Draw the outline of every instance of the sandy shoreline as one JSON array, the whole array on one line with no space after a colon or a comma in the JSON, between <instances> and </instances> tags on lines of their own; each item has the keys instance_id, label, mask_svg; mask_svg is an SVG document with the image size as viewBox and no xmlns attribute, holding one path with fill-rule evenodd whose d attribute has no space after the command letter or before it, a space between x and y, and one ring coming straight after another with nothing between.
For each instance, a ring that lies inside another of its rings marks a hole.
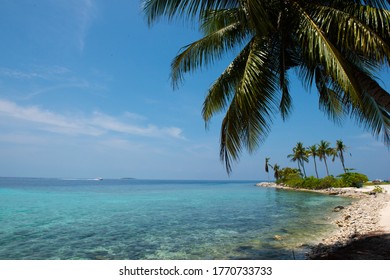
<instances>
[{"instance_id":1,"label":"sandy shoreline","mask_svg":"<svg viewBox=\"0 0 390 280\"><path fill-rule=\"evenodd\" d=\"M380 185L385 191L385 193L373 193L374 186L365 187L358 189L353 188L320 190L315 192L333 195L353 197L358 199L350 205L337 209L340 213L339 217L332 222L339 227L320 243L312 247L311 251L307 254L307 259L327 258L326 256L350 244L370 235L381 235L390 234L390 185ZM300 191L312 191L292 188L269 183L260 183L256 186L267 187L272 187L280 189L288 189Z\"/></svg>"},{"instance_id":2,"label":"sandy shoreline","mask_svg":"<svg viewBox=\"0 0 390 280\"><path fill-rule=\"evenodd\" d=\"M390 201L388 200L382 209L380 213L380 217L379 224L384 232L390 233ZM390 195L390 185L384 185L386 186L381 186L388 192L386 193L389 197Z\"/></svg>"}]
</instances>

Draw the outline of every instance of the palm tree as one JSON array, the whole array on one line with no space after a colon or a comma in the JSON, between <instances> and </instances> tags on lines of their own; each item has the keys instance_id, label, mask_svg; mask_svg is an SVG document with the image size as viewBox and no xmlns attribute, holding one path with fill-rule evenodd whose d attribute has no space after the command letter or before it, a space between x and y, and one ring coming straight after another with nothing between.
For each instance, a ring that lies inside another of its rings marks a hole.
<instances>
[{"instance_id":1,"label":"palm tree","mask_svg":"<svg viewBox=\"0 0 390 280\"><path fill-rule=\"evenodd\" d=\"M265 159L265 172L267 173L268 177L268 182L269 180L269 169L270 163L269 162L270 158L268 157L266 158Z\"/></svg>"},{"instance_id":2,"label":"palm tree","mask_svg":"<svg viewBox=\"0 0 390 280\"><path fill-rule=\"evenodd\" d=\"M339 157L345 174L347 171L345 167L344 151L345 153L347 149L347 146L345 146L342 140L337 140L336 143L336 147L334 148L335 152L335 154L333 159L333 161L336 156Z\"/></svg>"},{"instance_id":3,"label":"palm tree","mask_svg":"<svg viewBox=\"0 0 390 280\"><path fill-rule=\"evenodd\" d=\"M293 162L297 161L298 165L298 168L302 175L302 171L303 169L303 171L304 177L306 177L306 174L304 166L304 162L308 162L308 155L306 150L302 142L298 142L296 146L293 149L293 153L289 155L288 156L289 159L290 157ZM302 169L301 171L301 166L302 168Z\"/></svg>"},{"instance_id":4,"label":"palm tree","mask_svg":"<svg viewBox=\"0 0 390 280\"><path fill-rule=\"evenodd\" d=\"M331 156L333 152L333 150L330 146L330 143L327 141L321 140L318 146L317 153L318 157L321 161L323 160L325 164L327 175L328 176L329 176L329 172L326 160L327 156Z\"/></svg>"},{"instance_id":5,"label":"palm tree","mask_svg":"<svg viewBox=\"0 0 390 280\"><path fill-rule=\"evenodd\" d=\"M319 178L318 173L316 161L316 158L318 155L317 145L313 145L309 147L308 146L308 150L309 156L312 156L314 160L314 164L315 168L316 177Z\"/></svg>"},{"instance_id":6,"label":"palm tree","mask_svg":"<svg viewBox=\"0 0 390 280\"><path fill-rule=\"evenodd\" d=\"M227 171L231 173L231 162L238 159L244 147L251 153L264 141L270 131L272 121L279 112L284 121L289 115L292 107L292 96L289 89L290 70L295 68L304 85L310 89L313 82L318 91L320 108L334 121L338 122L346 115L358 120L360 124L377 136L382 135L385 143L390 145L390 94L383 89L374 78L375 71L390 64L390 15L388 0L337 0L333 1L317 0L310 1L298 0L270 1L237 0L143 0L143 7L150 24L164 16L170 19L181 17L192 19L198 18L204 37L184 47L172 63L172 71L171 76L174 88L178 86L186 73L191 73L200 68L209 66L228 52L240 50L228 67L210 87L203 106L203 117L207 125L216 113L227 110L221 126L220 157L225 163Z\"/></svg>"},{"instance_id":7,"label":"palm tree","mask_svg":"<svg viewBox=\"0 0 390 280\"><path fill-rule=\"evenodd\" d=\"M274 176L275 180L278 180L280 177L280 173L279 175L280 170L280 166L278 164L274 164L272 168L273 168L274 172Z\"/></svg>"}]
</instances>

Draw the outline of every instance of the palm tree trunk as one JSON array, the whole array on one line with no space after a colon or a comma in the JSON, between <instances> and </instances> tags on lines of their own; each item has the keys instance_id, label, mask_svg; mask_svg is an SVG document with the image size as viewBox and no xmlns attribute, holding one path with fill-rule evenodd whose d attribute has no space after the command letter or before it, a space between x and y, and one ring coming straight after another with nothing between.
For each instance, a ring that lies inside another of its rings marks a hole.
<instances>
[{"instance_id":1,"label":"palm tree trunk","mask_svg":"<svg viewBox=\"0 0 390 280\"><path fill-rule=\"evenodd\" d=\"M302 171L300 166L300 162L298 159L297 164L298 162L298 168L301 175L302 175Z\"/></svg>"},{"instance_id":2,"label":"palm tree trunk","mask_svg":"<svg viewBox=\"0 0 390 280\"><path fill-rule=\"evenodd\" d=\"M314 156L314 162L316 175L317 179L319 178L318 174L316 160Z\"/></svg>"},{"instance_id":3,"label":"palm tree trunk","mask_svg":"<svg viewBox=\"0 0 390 280\"><path fill-rule=\"evenodd\" d=\"M304 166L304 164L305 163L301 162L302 167L305 179L307 177L306 174Z\"/></svg>"},{"instance_id":4,"label":"palm tree trunk","mask_svg":"<svg viewBox=\"0 0 390 280\"><path fill-rule=\"evenodd\" d=\"M340 156L340 161L341 161L344 172L345 174L346 172L346 168L345 167L343 154L341 151Z\"/></svg>"},{"instance_id":5,"label":"palm tree trunk","mask_svg":"<svg viewBox=\"0 0 390 280\"><path fill-rule=\"evenodd\" d=\"M326 160L326 157L324 157L324 161L326 168L327 176L329 176L329 172Z\"/></svg>"},{"instance_id":6,"label":"palm tree trunk","mask_svg":"<svg viewBox=\"0 0 390 280\"><path fill-rule=\"evenodd\" d=\"M345 173L346 173L346 169L344 164L344 160L341 160L342 165L344 172Z\"/></svg>"}]
</instances>

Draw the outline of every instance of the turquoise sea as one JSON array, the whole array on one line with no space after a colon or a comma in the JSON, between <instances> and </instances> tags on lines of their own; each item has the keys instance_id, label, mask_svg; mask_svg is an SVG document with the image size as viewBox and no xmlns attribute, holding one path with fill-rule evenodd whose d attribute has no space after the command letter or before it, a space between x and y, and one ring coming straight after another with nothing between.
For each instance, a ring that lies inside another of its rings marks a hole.
<instances>
[{"instance_id":1,"label":"turquoise sea","mask_svg":"<svg viewBox=\"0 0 390 280\"><path fill-rule=\"evenodd\" d=\"M257 187L250 181L183 181L119 179L98 181L31 178L0 178L0 259L128 259L132 260L147 259L208 259L302 259L310 244L315 243L335 227L329 223L334 214L332 210L335 206L350 204L350 199L303 192L288 191ZM282 240L275 240L275 235L279 235Z\"/></svg>"}]
</instances>

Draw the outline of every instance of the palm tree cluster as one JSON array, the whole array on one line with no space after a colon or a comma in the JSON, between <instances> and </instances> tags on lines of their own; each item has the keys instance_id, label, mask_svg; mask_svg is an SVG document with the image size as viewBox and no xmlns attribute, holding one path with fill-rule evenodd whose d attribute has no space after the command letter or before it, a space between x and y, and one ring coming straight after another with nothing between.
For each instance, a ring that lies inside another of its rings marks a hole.
<instances>
[{"instance_id":1,"label":"palm tree cluster","mask_svg":"<svg viewBox=\"0 0 390 280\"><path fill-rule=\"evenodd\" d=\"M302 142L298 142L294 148L292 153L287 156L289 158L294 162L297 162L298 166L299 173L306 177L306 172L304 164L309 162L309 157L313 158L316 176L319 179L316 159L318 158L319 160L324 162L325 167L327 176L330 176L328 167L327 160L330 156L332 158L332 162L334 162L336 158L339 158L343 168L345 174L348 170L345 166L345 158L344 156L347 150L347 146L343 142L342 140L337 140L335 147L331 147L328 141L321 140L319 144L316 144L305 148ZM266 173L269 167L273 168L275 172L275 179L279 178L280 167L276 163L273 167L269 162L271 158L266 158Z\"/></svg>"},{"instance_id":2,"label":"palm tree cluster","mask_svg":"<svg viewBox=\"0 0 390 280\"><path fill-rule=\"evenodd\" d=\"M243 149L253 152L266 138L270 131L273 119L279 114L283 120L287 119L292 110L293 94L289 86L292 69L307 89L317 88L319 108L325 112L332 121L339 122L346 116L353 118L358 124L369 130L376 136L382 136L384 143L390 145L390 94L381 87L375 77L375 72L390 65L390 15L388 0L336 0L332 1L318 0L166 0L143 0L143 8L150 24L162 17L170 19L181 17L198 21L203 34L202 38L184 47L173 61L171 76L174 88L183 81L184 74L209 66L228 52L233 51L236 56L211 86L205 99L202 112L206 125L216 113L225 112L221 127L220 148L220 156L229 174L231 170L231 162L238 160ZM326 163L326 147L320 144L318 158ZM305 158L295 159L304 172Z\"/></svg>"}]
</instances>

